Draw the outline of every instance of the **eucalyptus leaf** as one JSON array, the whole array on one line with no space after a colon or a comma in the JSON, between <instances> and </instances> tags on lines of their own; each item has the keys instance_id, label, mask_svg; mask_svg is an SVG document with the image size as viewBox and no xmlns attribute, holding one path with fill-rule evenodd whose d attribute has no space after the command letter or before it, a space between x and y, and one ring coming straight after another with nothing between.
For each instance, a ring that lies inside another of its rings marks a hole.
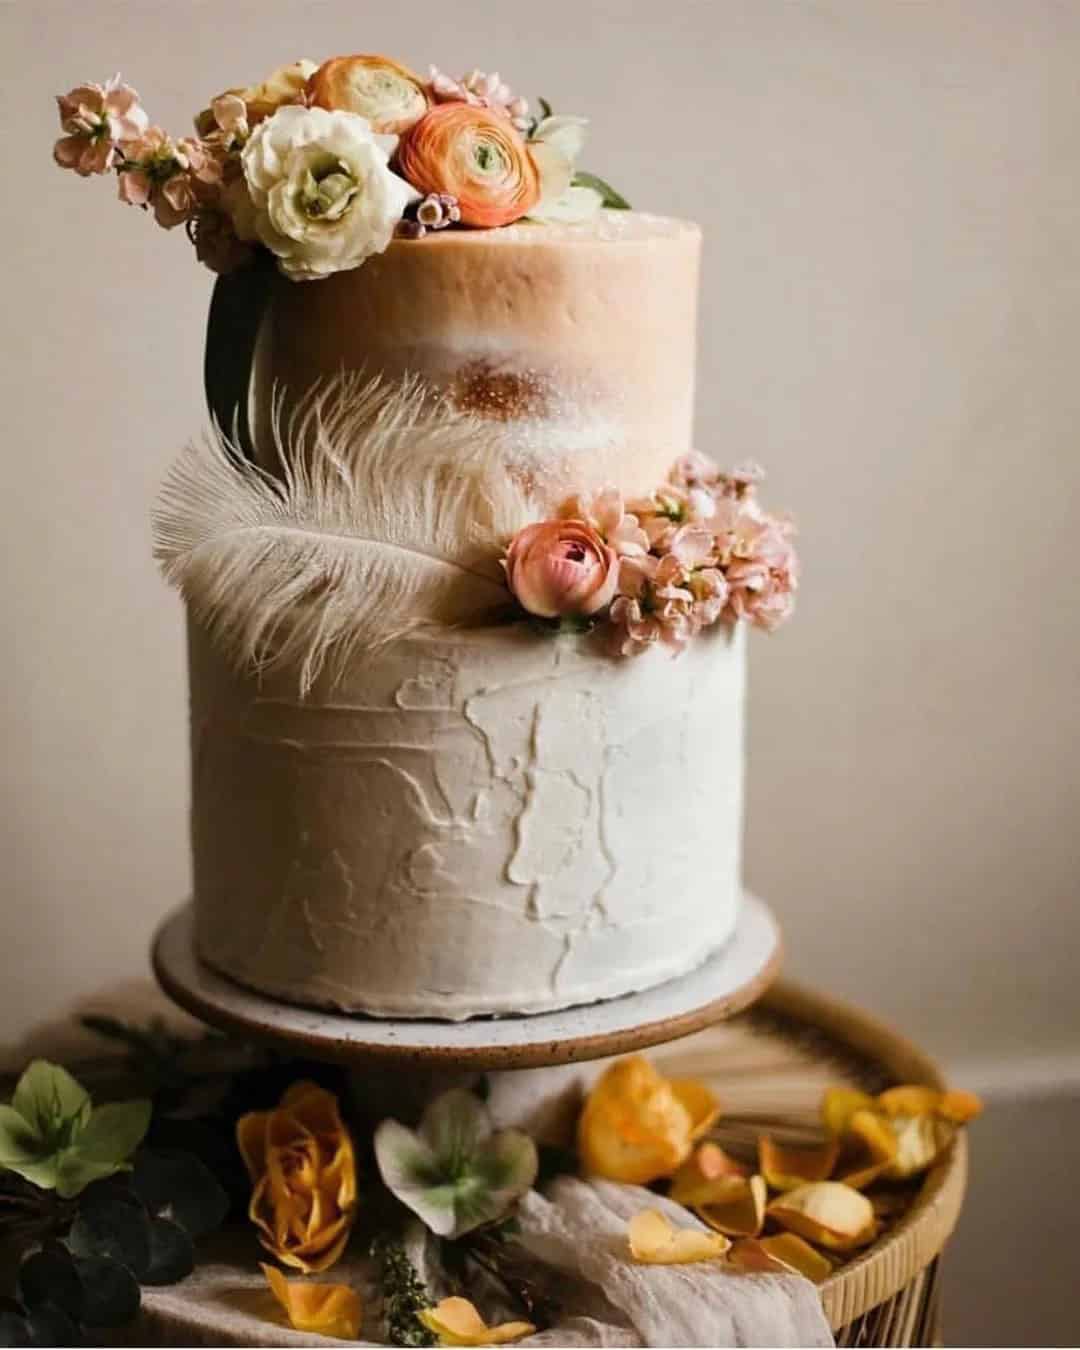
<instances>
[{"instance_id":1,"label":"eucalyptus leaf","mask_svg":"<svg viewBox=\"0 0 1080 1350\"><path fill-rule=\"evenodd\" d=\"M225 1218L229 1207L228 1195L204 1163L193 1155L177 1150L157 1150L143 1149L136 1155L132 1180L133 1190L150 1213L157 1216L165 1212L194 1239L219 1227Z\"/></svg>"},{"instance_id":2,"label":"eucalyptus leaf","mask_svg":"<svg viewBox=\"0 0 1080 1350\"><path fill-rule=\"evenodd\" d=\"M44 1140L51 1142L62 1127L80 1129L90 1111L90 1099L85 1090L64 1068L44 1060L34 1060L19 1078L12 1100L11 1105Z\"/></svg>"},{"instance_id":3,"label":"eucalyptus leaf","mask_svg":"<svg viewBox=\"0 0 1080 1350\"><path fill-rule=\"evenodd\" d=\"M189 1275L194 1268L195 1254L191 1236L176 1223L168 1219L158 1218L150 1222L150 1256L148 1268L142 1278L143 1283L150 1285L165 1285L175 1283Z\"/></svg>"},{"instance_id":4,"label":"eucalyptus leaf","mask_svg":"<svg viewBox=\"0 0 1080 1350\"><path fill-rule=\"evenodd\" d=\"M30 1310L51 1302L57 1306L76 1322L82 1319L83 1301L83 1285L72 1254L60 1243L49 1243L42 1249L25 1258L19 1268L17 1280L17 1294L23 1305Z\"/></svg>"},{"instance_id":5,"label":"eucalyptus leaf","mask_svg":"<svg viewBox=\"0 0 1080 1350\"><path fill-rule=\"evenodd\" d=\"M137 1200L107 1189L98 1194L88 1192L82 1202L67 1239L68 1244L75 1255L84 1258L108 1258L127 1266L137 1279L142 1279L149 1265L150 1257L150 1222L145 1210Z\"/></svg>"},{"instance_id":6,"label":"eucalyptus leaf","mask_svg":"<svg viewBox=\"0 0 1080 1350\"><path fill-rule=\"evenodd\" d=\"M46 1303L28 1312L25 1320L29 1334L28 1345L34 1347L56 1347L79 1346L83 1343L78 1326L62 1309L51 1303Z\"/></svg>"},{"instance_id":7,"label":"eucalyptus leaf","mask_svg":"<svg viewBox=\"0 0 1080 1350\"><path fill-rule=\"evenodd\" d=\"M93 1109L85 1126L77 1140L78 1153L85 1159L100 1162L118 1164L129 1160L143 1139L150 1124L152 1106L149 1100L140 1099L130 1101L109 1103Z\"/></svg>"},{"instance_id":8,"label":"eucalyptus leaf","mask_svg":"<svg viewBox=\"0 0 1080 1350\"><path fill-rule=\"evenodd\" d=\"M83 1296L81 1321L88 1327L118 1327L132 1321L138 1312L141 1300L138 1283L128 1266L106 1257L75 1258L75 1266L81 1281Z\"/></svg>"},{"instance_id":9,"label":"eucalyptus leaf","mask_svg":"<svg viewBox=\"0 0 1080 1350\"><path fill-rule=\"evenodd\" d=\"M30 1333L25 1318L16 1312L5 1308L0 1310L0 1347L25 1347L30 1345Z\"/></svg>"},{"instance_id":10,"label":"eucalyptus leaf","mask_svg":"<svg viewBox=\"0 0 1080 1350\"><path fill-rule=\"evenodd\" d=\"M624 210L632 209L628 200L619 193L608 183L597 175L581 170L576 170L571 184L575 187L586 187L598 192L601 196L603 206L611 209Z\"/></svg>"}]
</instances>

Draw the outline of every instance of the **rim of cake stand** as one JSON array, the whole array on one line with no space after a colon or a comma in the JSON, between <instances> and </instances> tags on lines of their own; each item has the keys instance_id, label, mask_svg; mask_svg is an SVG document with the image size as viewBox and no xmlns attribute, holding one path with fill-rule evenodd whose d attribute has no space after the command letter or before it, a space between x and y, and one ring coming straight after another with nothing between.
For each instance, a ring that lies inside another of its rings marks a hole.
<instances>
[{"instance_id":1,"label":"rim of cake stand","mask_svg":"<svg viewBox=\"0 0 1080 1350\"><path fill-rule=\"evenodd\" d=\"M292 1050L309 1058L352 1064L377 1061L385 1066L478 1069L523 1069L564 1064L632 1052L679 1039L737 1014L757 1000L776 978L782 961L782 936L772 909L758 897L744 893L735 929L727 943L696 970L654 988L593 1004L526 1016L482 1017L460 1022L377 1018L289 1004L243 987L205 965L195 953L193 904L188 903L167 917L156 933L151 954L155 977L170 999L201 1020L228 1033Z\"/></svg>"}]
</instances>

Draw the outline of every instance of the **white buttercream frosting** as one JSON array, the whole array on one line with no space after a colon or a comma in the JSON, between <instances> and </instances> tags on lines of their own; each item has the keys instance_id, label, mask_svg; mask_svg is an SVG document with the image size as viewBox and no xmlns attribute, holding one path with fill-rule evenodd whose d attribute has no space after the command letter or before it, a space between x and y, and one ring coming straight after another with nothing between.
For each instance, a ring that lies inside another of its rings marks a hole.
<instances>
[{"instance_id":1,"label":"white buttercream frosting","mask_svg":"<svg viewBox=\"0 0 1080 1350\"><path fill-rule=\"evenodd\" d=\"M545 1011L644 989L694 968L727 939L735 924L739 879L743 762L744 643L741 631L709 630L677 658L656 650L634 659L612 659L589 637L546 637L520 626L401 639L359 663L337 686L319 685L301 702L293 674L236 675L201 631L191 630L193 834L198 945L202 959L240 982L281 999L385 1016L448 1018Z\"/></svg>"}]
</instances>

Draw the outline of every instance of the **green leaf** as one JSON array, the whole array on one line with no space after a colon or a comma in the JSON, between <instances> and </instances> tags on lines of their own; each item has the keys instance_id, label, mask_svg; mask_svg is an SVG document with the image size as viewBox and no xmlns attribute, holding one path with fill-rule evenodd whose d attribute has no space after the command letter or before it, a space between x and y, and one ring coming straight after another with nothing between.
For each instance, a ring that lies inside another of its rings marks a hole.
<instances>
[{"instance_id":1,"label":"green leaf","mask_svg":"<svg viewBox=\"0 0 1080 1350\"><path fill-rule=\"evenodd\" d=\"M78 1346L82 1345L82 1338L75 1323L64 1311L53 1304L47 1303L29 1312L25 1320L29 1335L27 1344L32 1347L57 1347Z\"/></svg>"},{"instance_id":2,"label":"green leaf","mask_svg":"<svg viewBox=\"0 0 1080 1350\"><path fill-rule=\"evenodd\" d=\"M144 1283L150 1285L165 1285L175 1283L189 1275L194 1268L194 1249L192 1240L188 1233L176 1223L164 1218L153 1219L150 1225L150 1256L148 1268L142 1278Z\"/></svg>"},{"instance_id":3,"label":"green leaf","mask_svg":"<svg viewBox=\"0 0 1080 1350\"><path fill-rule=\"evenodd\" d=\"M6 1308L0 1308L0 1347L24 1347L30 1345L30 1333L25 1319L17 1313Z\"/></svg>"},{"instance_id":4,"label":"green leaf","mask_svg":"<svg viewBox=\"0 0 1080 1350\"><path fill-rule=\"evenodd\" d=\"M124 1102L110 1103L93 1109L85 1127L78 1137L75 1145L80 1156L89 1161L119 1164L128 1160L142 1141L149 1126L152 1108L149 1100L142 1099Z\"/></svg>"},{"instance_id":5,"label":"green leaf","mask_svg":"<svg viewBox=\"0 0 1080 1350\"><path fill-rule=\"evenodd\" d=\"M11 1105L44 1140L51 1141L63 1126L80 1128L90 1111L90 1098L80 1084L62 1067L43 1060L35 1060L25 1070L16 1086Z\"/></svg>"},{"instance_id":6,"label":"green leaf","mask_svg":"<svg viewBox=\"0 0 1080 1350\"><path fill-rule=\"evenodd\" d=\"M83 1306L81 1320L87 1327L119 1327L133 1320L139 1309L141 1298L138 1283L128 1267L108 1258L76 1258L75 1265L83 1288Z\"/></svg>"},{"instance_id":7,"label":"green leaf","mask_svg":"<svg viewBox=\"0 0 1080 1350\"><path fill-rule=\"evenodd\" d=\"M542 97L538 97L537 101L542 113L542 117L545 119L553 115L553 110L549 101Z\"/></svg>"},{"instance_id":8,"label":"green leaf","mask_svg":"<svg viewBox=\"0 0 1080 1350\"><path fill-rule=\"evenodd\" d=\"M230 1207L228 1195L204 1163L194 1155L178 1151L143 1149L136 1156L132 1181L134 1191L152 1215L166 1213L194 1239L220 1227Z\"/></svg>"},{"instance_id":9,"label":"green leaf","mask_svg":"<svg viewBox=\"0 0 1080 1350\"><path fill-rule=\"evenodd\" d=\"M24 1306L30 1310L51 1302L61 1309L74 1321L82 1320L83 1286L73 1256L63 1245L53 1242L26 1258L19 1267L17 1283L17 1294Z\"/></svg>"},{"instance_id":10,"label":"green leaf","mask_svg":"<svg viewBox=\"0 0 1080 1350\"><path fill-rule=\"evenodd\" d=\"M84 1196L66 1242L74 1254L82 1258L107 1258L125 1265L137 1279L143 1278L150 1262L150 1221L141 1203L106 1187L103 1191Z\"/></svg>"},{"instance_id":11,"label":"green leaf","mask_svg":"<svg viewBox=\"0 0 1080 1350\"><path fill-rule=\"evenodd\" d=\"M572 185L590 188L600 193L603 206L611 209L626 210L632 209L629 202L609 184L597 175L577 169L572 180Z\"/></svg>"},{"instance_id":12,"label":"green leaf","mask_svg":"<svg viewBox=\"0 0 1080 1350\"><path fill-rule=\"evenodd\" d=\"M80 1194L90 1185L126 1169L126 1164L108 1161L98 1161L84 1156L78 1146L62 1151L49 1161L54 1170L54 1185L57 1193L61 1198L70 1199Z\"/></svg>"},{"instance_id":13,"label":"green leaf","mask_svg":"<svg viewBox=\"0 0 1080 1350\"><path fill-rule=\"evenodd\" d=\"M0 1166L16 1170L20 1164L37 1162L46 1150L45 1141L21 1113L11 1106L0 1105Z\"/></svg>"}]
</instances>

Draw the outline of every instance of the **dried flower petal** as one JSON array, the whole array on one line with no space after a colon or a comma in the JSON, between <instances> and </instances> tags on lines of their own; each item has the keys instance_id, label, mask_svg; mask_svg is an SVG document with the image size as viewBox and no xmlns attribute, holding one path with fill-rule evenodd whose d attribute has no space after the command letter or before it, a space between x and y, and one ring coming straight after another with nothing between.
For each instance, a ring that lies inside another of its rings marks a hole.
<instances>
[{"instance_id":1,"label":"dried flower petal","mask_svg":"<svg viewBox=\"0 0 1080 1350\"><path fill-rule=\"evenodd\" d=\"M905 1180L927 1170L951 1144L958 1128L952 1122L933 1115L921 1115L909 1117L896 1116L889 1120L898 1143L895 1157L882 1171L883 1177L892 1180Z\"/></svg>"},{"instance_id":2,"label":"dried flower petal","mask_svg":"<svg viewBox=\"0 0 1080 1350\"><path fill-rule=\"evenodd\" d=\"M834 1136L840 1136L846 1132L851 1118L856 1111L875 1108L875 1099L868 1094L857 1089L846 1087L831 1087L825 1090L822 1106L822 1119L826 1132Z\"/></svg>"},{"instance_id":3,"label":"dried flower petal","mask_svg":"<svg viewBox=\"0 0 1080 1350\"><path fill-rule=\"evenodd\" d=\"M978 1117L984 1109L981 1099L973 1093L957 1090L953 1090L943 1093L937 1109L939 1115L957 1124L964 1124Z\"/></svg>"},{"instance_id":4,"label":"dried flower petal","mask_svg":"<svg viewBox=\"0 0 1080 1350\"><path fill-rule=\"evenodd\" d=\"M491 1326L486 1324L476 1308L468 1299L450 1296L435 1306L421 1311L417 1315L419 1320L447 1346L475 1346L508 1343L532 1334L537 1328L528 1322L509 1322Z\"/></svg>"},{"instance_id":5,"label":"dried flower petal","mask_svg":"<svg viewBox=\"0 0 1080 1350\"><path fill-rule=\"evenodd\" d=\"M832 1174L839 1152L839 1145L835 1138L817 1146L797 1147L781 1145L768 1136L762 1135L758 1141L760 1169L771 1189L784 1191L791 1190L810 1182L823 1181Z\"/></svg>"},{"instance_id":6,"label":"dried flower petal","mask_svg":"<svg viewBox=\"0 0 1080 1350\"><path fill-rule=\"evenodd\" d=\"M358 1339L362 1308L360 1297L356 1291L344 1285L291 1280L275 1267L259 1263L277 1300L284 1309L293 1328L300 1331L353 1341Z\"/></svg>"},{"instance_id":7,"label":"dried flower petal","mask_svg":"<svg viewBox=\"0 0 1080 1350\"><path fill-rule=\"evenodd\" d=\"M643 1264L689 1264L724 1256L731 1243L719 1233L709 1233L693 1228L676 1229L659 1210L645 1210L630 1219L628 1231L630 1249L634 1260Z\"/></svg>"},{"instance_id":8,"label":"dried flower petal","mask_svg":"<svg viewBox=\"0 0 1080 1350\"><path fill-rule=\"evenodd\" d=\"M674 1091L672 1086L644 1056L632 1056L614 1062L597 1081L587 1099L578 1127L578 1150L587 1171L618 1181L641 1185L672 1174L691 1153L696 1120ZM705 1098L688 1092L684 1083L680 1090L694 1101L695 1110L702 1108Z\"/></svg>"},{"instance_id":9,"label":"dried flower petal","mask_svg":"<svg viewBox=\"0 0 1080 1350\"><path fill-rule=\"evenodd\" d=\"M851 1250L871 1242L876 1232L876 1221L870 1201L858 1191L842 1183L831 1181L820 1181L786 1193L776 1199L768 1206L767 1215L783 1227L818 1245L837 1251Z\"/></svg>"},{"instance_id":10,"label":"dried flower petal","mask_svg":"<svg viewBox=\"0 0 1080 1350\"><path fill-rule=\"evenodd\" d=\"M788 1232L771 1236L760 1240L760 1244L766 1256L778 1262L785 1268L796 1272L816 1283L822 1283L833 1271L833 1264L827 1256L817 1250L797 1234Z\"/></svg>"},{"instance_id":11,"label":"dried flower petal","mask_svg":"<svg viewBox=\"0 0 1080 1350\"><path fill-rule=\"evenodd\" d=\"M708 1203L719 1196L726 1197L728 1193L721 1184L748 1176L747 1169L715 1143L705 1142L698 1145L694 1152L679 1168L672 1177L670 1197L678 1203L688 1206L698 1203Z\"/></svg>"},{"instance_id":12,"label":"dried flower petal","mask_svg":"<svg viewBox=\"0 0 1080 1350\"><path fill-rule=\"evenodd\" d=\"M718 1099L708 1086L699 1080L693 1079L669 1079L669 1084L673 1094L686 1110L691 1120L691 1137L697 1139L712 1126L720 1115L721 1107Z\"/></svg>"},{"instance_id":13,"label":"dried flower petal","mask_svg":"<svg viewBox=\"0 0 1080 1350\"><path fill-rule=\"evenodd\" d=\"M849 1119L846 1132L840 1142L840 1154L836 1169L836 1179L856 1189L862 1189L883 1174L896 1155L898 1147L896 1135L890 1122L873 1110L861 1109L854 1112Z\"/></svg>"},{"instance_id":14,"label":"dried flower petal","mask_svg":"<svg viewBox=\"0 0 1080 1350\"><path fill-rule=\"evenodd\" d=\"M756 1237L763 1227L768 1198L766 1182L762 1176L756 1175L747 1178L727 1178L723 1183L726 1194L693 1206L695 1213L713 1229L730 1237Z\"/></svg>"}]
</instances>

